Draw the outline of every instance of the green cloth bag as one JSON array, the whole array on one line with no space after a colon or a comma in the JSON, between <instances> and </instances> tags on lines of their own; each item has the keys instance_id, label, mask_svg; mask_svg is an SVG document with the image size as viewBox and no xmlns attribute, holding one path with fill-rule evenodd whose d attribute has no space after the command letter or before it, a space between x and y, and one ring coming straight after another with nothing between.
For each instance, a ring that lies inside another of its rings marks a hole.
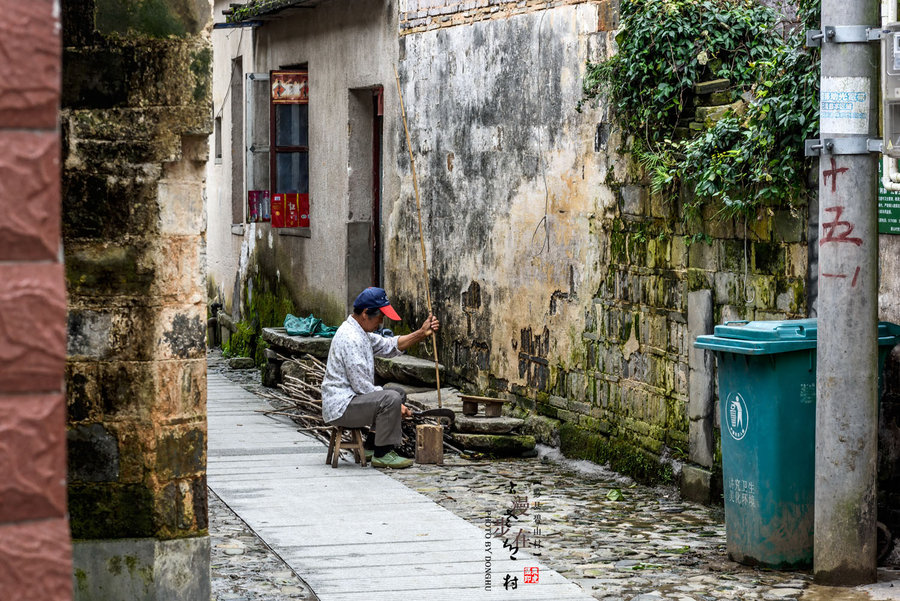
<instances>
[{"instance_id":1,"label":"green cloth bag","mask_svg":"<svg viewBox=\"0 0 900 601\"><path fill-rule=\"evenodd\" d=\"M284 325L287 335L309 337L319 337L330 338L334 336L337 330L337 326L327 326L322 323L322 320L317 318L312 314L305 318L297 317L291 314L287 314L284 321Z\"/></svg>"}]
</instances>

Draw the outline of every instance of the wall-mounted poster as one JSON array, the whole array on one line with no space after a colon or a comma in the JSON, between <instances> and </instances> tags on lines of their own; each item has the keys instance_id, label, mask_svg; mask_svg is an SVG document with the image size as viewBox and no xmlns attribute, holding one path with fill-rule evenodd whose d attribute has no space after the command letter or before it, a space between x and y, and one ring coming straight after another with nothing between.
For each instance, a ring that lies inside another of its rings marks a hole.
<instances>
[{"instance_id":1,"label":"wall-mounted poster","mask_svg":"<svg viewBox=\"0 0 900 601\"><path fill-rule=\"evenodd\" d=\"M879 160L878 185L878 230L880 234L900 234L900 192L889 191L884 188L883 182L883 161Z\"/></svg>"},{"instance_id":2,"label":"wall-mounted poster","mask_svg":"<svg viewBox=\"0 0 900 601\"><path fill-rule=\"evenodd\" d=\"M272 71L270 75L272 100L272 104L308 104L308 73L304 71Z\"/></svg>"},{"instance_id":3,"label":"wall-mounted poster","mask_svg":"<svg viewBox=\"0 0 900 601\"><path fill-rule=\"evenodd\" d=\"M271 198L271 227L276 228L281 228L285 227L286 209L285 194L274 194Z\"/></svg>"}]
</instances>

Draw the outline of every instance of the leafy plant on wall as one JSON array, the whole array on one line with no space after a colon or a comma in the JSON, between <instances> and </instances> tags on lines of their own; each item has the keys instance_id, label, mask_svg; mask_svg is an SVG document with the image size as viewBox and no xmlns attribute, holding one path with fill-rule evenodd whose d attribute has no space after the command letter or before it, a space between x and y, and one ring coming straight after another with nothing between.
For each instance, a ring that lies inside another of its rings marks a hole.
<instances>
[{"instance_id":1,"label":"leafy plant on wall","mask_svg":"<svg viewBox=\"0 0 900 601\"><path fill-rule=\"evenodd\" d=\"M688 216L698 215L704 204L715 203L724 217L750 213L762 206L788 206L806 203L808 162L804 155L804 140L818 136L818 52L805 47L805 30L817 25L820 0L800 0L797 5L797 23L785 23L777 12L750 0L622 0L616 54L604 62L587 64L582 104L604 97L610 104L632 152L648 173L654 191L671 191L681 184L691 185L694 193L685 206ZM693 114L694 84L716 79L728 79L732 108L691 137L675 135Z\"/></svg>"}]
</instances>

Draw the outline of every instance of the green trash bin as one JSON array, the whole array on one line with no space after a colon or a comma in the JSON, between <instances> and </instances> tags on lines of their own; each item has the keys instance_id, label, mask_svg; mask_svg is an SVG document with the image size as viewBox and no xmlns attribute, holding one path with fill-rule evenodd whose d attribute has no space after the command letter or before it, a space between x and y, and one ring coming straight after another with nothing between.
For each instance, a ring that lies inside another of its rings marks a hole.
<instances>
[{"instance_id":1,"label":"green trash bin","mask_svg":"<svg viewBox=\"0 0 900 601\"><path fill-rule=\"evenodd\" d=\"M779 569L802 569L812 566L813 555L816 364L817 319L779 321L731 322L716 326L713 335L698 336L695 347L714 351L717 358L727 553L732 560L749 565L759 565ZM900 339L900 326L880 322L878 332L879 392L881 388L881 371L887 354Z\"/></svg>"}]
</instances>

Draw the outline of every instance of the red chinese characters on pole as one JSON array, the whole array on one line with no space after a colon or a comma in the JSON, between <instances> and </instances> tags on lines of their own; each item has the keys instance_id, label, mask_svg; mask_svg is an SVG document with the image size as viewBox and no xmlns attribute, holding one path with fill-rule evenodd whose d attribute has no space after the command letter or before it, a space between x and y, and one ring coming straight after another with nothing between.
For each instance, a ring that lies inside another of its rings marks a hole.
<instances>
[{"instance_id":1,"label":"red chinese characters on pole","mask_svg":"<svg viewBox=\"0 0 900 601\"><path fill-rule=\"evenodd\" d=\"M839 243L851 243L857 246L861 246L863 242L861 238L849 237L854 228L852 223L848 221L842 221L841 216L844 210L844 206L827 207L824 212L834 213L834 221L821 224L825 233L819 241L820 246L830 242Z\"/></svg>"},{"instance_id":2,"label":"red chinese characters on pole","mask_svg":"<svg viewBox=\"0 0 900 601\"><path fill-rule=\"evenodd\" d=\"M854 225L851 221L842 219L845 206L833 206L825 208L823 212L832 214L833 220L822 222L822 234L819 241L819 247L828 244L851 244L859 247L864 243L861 238L852 236ZM849 167L838 167L835 158L831 156L830 161L831 168L822 171L823 182L827 185L830 177L831 180L831 192L836 192L838 188L838 176L850 171ZM829 273L821 272L821 278L847 279L849 274L841 273ZM858 265L852 275L851 288L856 286L860 270Z\"/></svg>"},{"instance_id":3,"label":"red chinese characters on pole","mask_svg":"<svg viewBox=\"0 0 900 601\"><path fill-rule=\"evenodd\" d=\"M850 221L840 220L844 209L844 206L826 207L825 212L834 214L834 220L823 224L822 223L823 233L818 245L822 246L827 243L848 243L860 247L863 243L863 239L851 236L854 226ZM829 273L821 272L822 278L829 278L846 279L849 275L841 273ZM851 281L851 287L855 287L857 283L860 267L857 266Z\"/></svg>"},{"instance_id":4,"label":"red chinese characters on pole","mask_svg":"<svg viewBox=\"0 0 900 601\"><path fill-rule=\"evenodd\" d=\"M832 278L845 279L848 277L846 274L841 274L821 273L822 277ZM851 283L851 287L855 287L856 285L860 269L861 267L857 266L852 279Z\"/></svg>"},{"instance_id":5,"label":"red chinese characters on pole","mask_svg":"<svg viewBox=\"0 0 900 601\"><path fill-rule=\"evenodd\" d=\"M830 160L831 165L831 169L823 171L823 179L825 184L827 185L829 177L831 177L831 192L837 192L837 175L842 174L850 170L848 167L837 168L835 159L832 156Z\"/></svg>"},{"instance_id":6,"label":"red chinese characters on pole","mask_svg":"<svg viewBox=\"0 0 900 601\"><path fill-rule=\"evenodd\" d=\"M852 244L856 246L861 246L863 242L861 238L851 237L854 227L850 221L840 220L845 207L839 206L826 208L825 212L834 214L834 220L822 224L823 234L818 244L822 246L828 243L835 243L839 244L846 243ZM829 278L846 279L849 275L842 273L829 273L821 272L822 278ZM860 267L857 265L851 281L851 287L855 287L857 283Z\"/></svg>"}]
</instances>

